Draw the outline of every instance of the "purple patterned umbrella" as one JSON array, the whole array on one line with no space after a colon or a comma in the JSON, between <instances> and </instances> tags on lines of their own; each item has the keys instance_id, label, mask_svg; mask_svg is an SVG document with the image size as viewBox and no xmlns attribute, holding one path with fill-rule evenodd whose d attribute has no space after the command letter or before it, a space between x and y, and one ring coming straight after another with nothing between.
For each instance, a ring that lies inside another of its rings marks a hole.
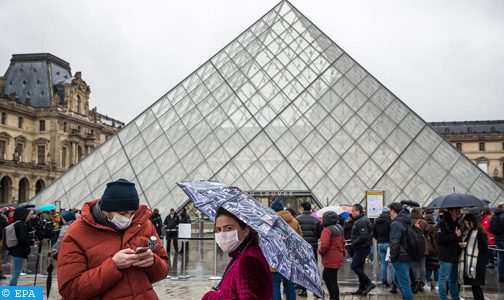
<instances>
[{"instance_id":1,"label":"purple patterned umbrella","mask_svg":"<svg viewBox=\"0 0 504 300\"><path fill-rule=\"evenodd\" d=\"M269 208L265 207L249 195L236 187L229 187L217 182L203 181L177 182L193 202L195 207L214 222L218 209L222 207L230 212L257 232L260 237L260 247L270 266L274 268L287 279L304 287L313 292L320 297L324 297L319 270L312 248L307 242Z\"/></svg>"}]
</instances>

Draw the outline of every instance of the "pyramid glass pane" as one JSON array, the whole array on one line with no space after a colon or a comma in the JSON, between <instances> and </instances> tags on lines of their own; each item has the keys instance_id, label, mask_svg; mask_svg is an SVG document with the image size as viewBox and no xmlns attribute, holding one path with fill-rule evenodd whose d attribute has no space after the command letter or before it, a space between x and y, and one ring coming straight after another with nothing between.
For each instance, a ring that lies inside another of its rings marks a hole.
<instances>
[{"instance_id":1,"label":"pyramid glass pane","mask_svg":"<svg viewBox=\"0 0 504 300\"><path fill-rule=\"evenodd\" d=\"M309 192L320 205L363 202L366 189L384 190L386 203L407 198L426 204L437 196L455 191L470 193L493 202L503 201L504 190L466 158L399 99L346 53L287 1L282 1L230 43L148 108L119 132L33 199L36 204L59 200L67 207L79 206L91 198L100 197L108 181L123 178L136 182L143 203L158 207L161 212L183 205L188 200L176 185L177 181L199 179L217 180L250 191L276 190Z\"/></svg>"}]
</instances>

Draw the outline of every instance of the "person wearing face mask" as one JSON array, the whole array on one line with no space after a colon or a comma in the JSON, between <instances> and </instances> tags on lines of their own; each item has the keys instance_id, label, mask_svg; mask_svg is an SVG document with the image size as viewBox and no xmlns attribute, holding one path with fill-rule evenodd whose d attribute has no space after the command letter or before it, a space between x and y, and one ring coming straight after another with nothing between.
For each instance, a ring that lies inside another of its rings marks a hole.
<instances>
[{"instance_id":1,"label":"person wearing face mask","mask_svg":"<svg viewBox=\"0 0 504 300\"><path fill-rule=\"evenodd\" d=\"M217 287L206 290L201 300L252 299L272 299L273 290L272 283L272 278L269 266L259 246L259 238L257 233L251 228L228 211L221 207L217 212L215 223L215 239L220 248L232 258L227 266L221 281Z\"/></svg>"},{"instance_id":2,"label":"person wearing face mask","mask_svg":"<svg viewBox=\"0 0 504 300\"><path fill-rule=\"evenodd\" d=\"M139 199L135 184L123 179L109 182L101 199L93 200L84 204L81 217L69 227L61 243L58 255L58 282L59 292L64 299L159 299L151 284L163 279L167 276L169 269L168 257L162 243L158 243L154 249L136 253L138 248L146 247L150 237L155 236L159 241L159 236L149 218L152 212L144 205L139 205Z\"/></svg>"}]
</instances>

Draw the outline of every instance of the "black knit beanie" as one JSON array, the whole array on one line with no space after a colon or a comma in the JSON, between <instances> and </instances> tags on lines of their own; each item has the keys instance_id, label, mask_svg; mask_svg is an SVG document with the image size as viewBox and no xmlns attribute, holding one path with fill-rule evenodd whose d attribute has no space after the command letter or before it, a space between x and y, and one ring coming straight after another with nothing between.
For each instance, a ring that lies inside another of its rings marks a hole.
<instances>
[{"instance_id":1,"label":"black knit beanie","mask_svg":"<svg viewBox=\"0 0 504 300\"><path fill-rule=\"evenodd\" d=\"M139 199L135 184L124 179L120 179L108 183L103 195L100 201L100 208L104 211L130 211L137 210L139 206Z\"/></svg>"}]
</instances>

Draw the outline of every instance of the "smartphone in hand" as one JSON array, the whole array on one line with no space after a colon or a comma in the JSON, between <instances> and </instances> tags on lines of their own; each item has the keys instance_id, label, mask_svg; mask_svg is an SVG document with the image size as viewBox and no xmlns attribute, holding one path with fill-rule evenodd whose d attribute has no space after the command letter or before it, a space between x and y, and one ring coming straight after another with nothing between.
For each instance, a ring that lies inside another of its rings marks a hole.
<instances>
[{"instance_id":1,"label":"smartphone in hand","mask_svg":"<svg viewBox=\"0 0 504 300\"><path fill-rule=\"evenodd\" d=\"M147 247L140 247L138 248L137 248L134 254L140 254L145 252L151 248Z\"/></svg>"}]
</instances>

